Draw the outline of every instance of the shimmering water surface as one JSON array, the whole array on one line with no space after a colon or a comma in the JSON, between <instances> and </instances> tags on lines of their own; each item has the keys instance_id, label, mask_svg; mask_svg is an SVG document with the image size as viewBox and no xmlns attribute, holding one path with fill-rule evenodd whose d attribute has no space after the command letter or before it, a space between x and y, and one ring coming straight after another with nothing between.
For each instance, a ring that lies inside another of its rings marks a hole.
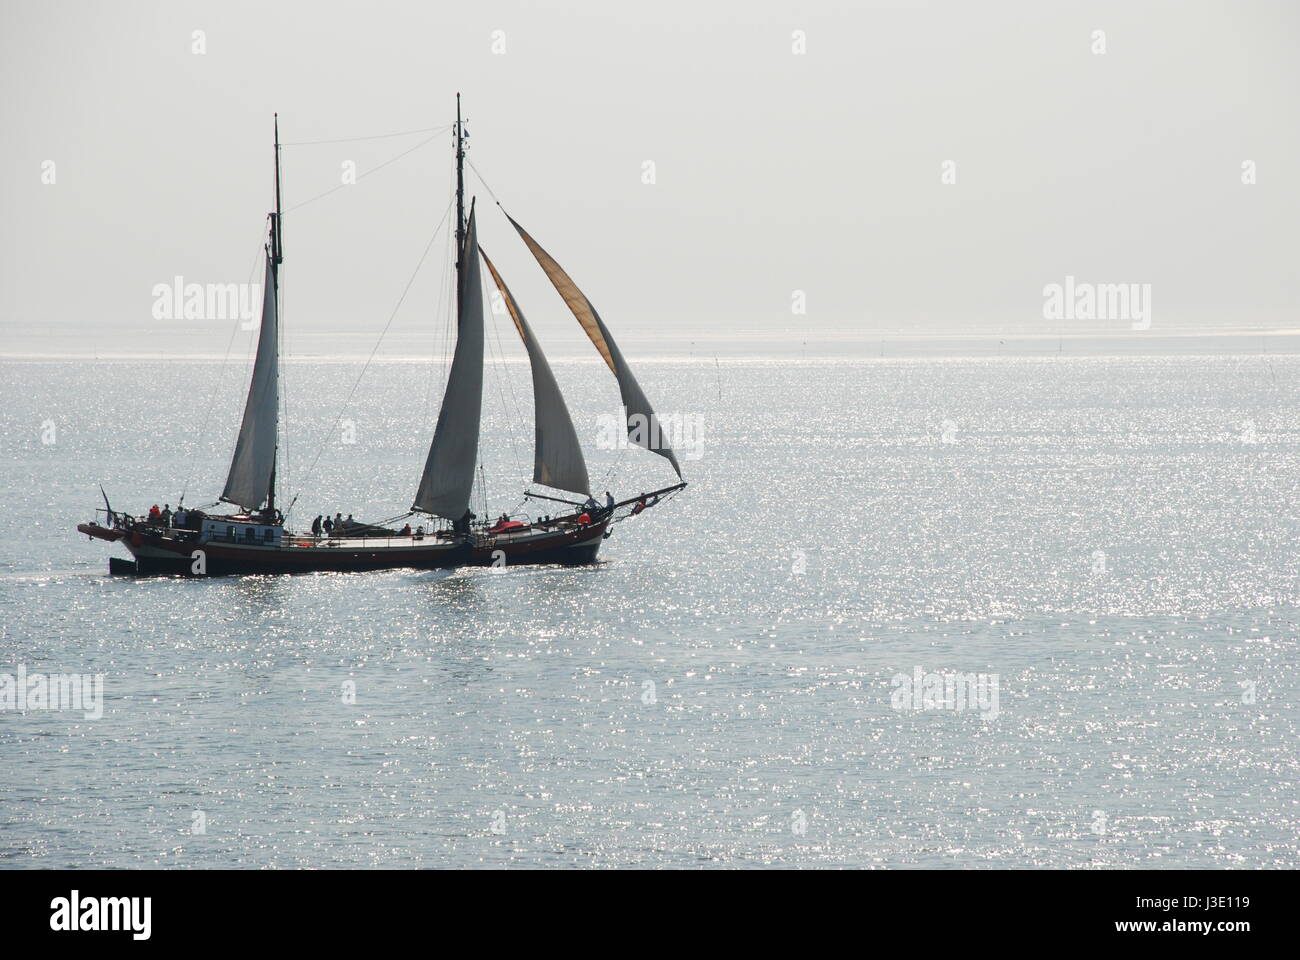
<instances>
[{"instance_id":1,"label":"shimmering water surface","mask_svg":"<svg viewBox=\"0 0 1300 960\"><path fill-rule=\"evenodd\" d=\"M0 865L8 867L524 866L1295 867L1299 853L1297 651L1298 357L1178 356L642 362L638 373L661 412L702 418L685 494L616 530L595 567L144 580L106 576L108 545L75 535L105 489L120 509L175 502L187 475L190 506L214 499L234 437L245 372L235 363L125 361L4 362L0 669L104 674L105 714L0 712ZM347 412L356 443L332 425L360 363L288 363L287 494L305 488L292 517L305 523L324 509L380 520L407 508L426 452L442 376L438 366L383 361L370 369ZM597 415L617 412L615 387L599 362L554 364L590 453L593 481L623 497L671 481L671 469L649 453L596 450ZM530 390L522 367L490 380L483 446L492 514L515 507L531 464ZM891 677L916 669L994 674L1001 715L893 709Z\"/></svg>"}]
</instances>

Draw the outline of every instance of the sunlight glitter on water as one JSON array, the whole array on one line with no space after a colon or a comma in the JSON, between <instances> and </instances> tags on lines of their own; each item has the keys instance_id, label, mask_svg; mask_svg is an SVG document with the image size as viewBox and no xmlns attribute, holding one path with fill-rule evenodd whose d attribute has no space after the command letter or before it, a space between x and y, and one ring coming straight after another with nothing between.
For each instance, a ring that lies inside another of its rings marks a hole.
<instances>
[{"instance_id":1,"label":"sunlight glitter on water","mask_svg":"<svg viewBox=\"0 0 1300 960\"><path fill-rule=\"evenodd\" d=\"M24 775L0 794L0 866L404 866L1292 866L1297 858L1297 450L1296 359L1272 357L1277 378L1249 376L1249 357L722 364L721 385L684 364L645 364L642 382L708 425L702 458L682 464L692 487L664 509L619 527L596 566L153 581L106 577L106 548L72 532L97 504L99 481L123 504L169 499L187 474L208 500L223 471L232 429L196 437L183 384L212 375L211 367L144 363L123 391L120 365L5 365L15 400L1 415L8 453L0 477L12 529L30 532L0 545L0 668L104 674L104 718L36 711L0 713L0 758ZM327 445L306 509L391 517L408 503L430 433L421 392L386 374L362 391L356 446ZM1001 713L894 709L894 679L916 669L996 675ZM302 471L356 370L337 364L292 371ZM497 408L484 426L496 510L518 502L530 433ZM662 484L662 462L590 448L592 477L630 494ZM611 386L556 363L585 443L617 397ZM61 423L59 443L43 447L31 427L50 417ZM236 396L211 421L233 424Z\"/></svg>"}]
</instances>

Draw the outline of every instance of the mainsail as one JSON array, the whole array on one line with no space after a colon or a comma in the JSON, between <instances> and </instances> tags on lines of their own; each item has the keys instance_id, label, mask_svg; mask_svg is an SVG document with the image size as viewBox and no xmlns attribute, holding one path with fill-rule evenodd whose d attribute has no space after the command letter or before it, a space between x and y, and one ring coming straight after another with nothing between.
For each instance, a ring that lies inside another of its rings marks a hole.
<instances>
[{"instance_id":1,"label":"mainsail","mask_svg":"<svg viewBox=\"0 0 1300 960\"><path fill-rule=\"evenodd\" d=\"M605 325L590 302L565 271L528 233L522 226L506 215L606 362L617 379L626 416L629 440L664 457L671 463L679 478L683 475L657 417Z\"/></svg>"},{"instance_id":2,"label":"mainsail","mask_svg":"<svg viewBox=\"0 0 1300 960\"><path fill-rule=\"evenodd\" d=\"M271 496L276 459L278 412L278 320L276 302L276 271L269 251L265 266L264 297L259 338L253 373L239 434L229 473L221 499L251 511L260 508Z\"/></svg>"},{"instance_id":3,"label":"mainsail","mask_svg":"<svg viewBox=\"0 0 1300 960\"><path fill-rule=\"evenodd\" d=\"M460 260L457 341L446 389L426 463L412 508L460 522L468 510L474 479L481 418L484 342L481 278L474 211L471 210Z\"/></svg>"},{"instance_id":4,"label":"mainsail","mask_svg":"<svg viewBox=\"0 0 1300 960\"><path fill-rule=\"evenodd\" d=\"M532 375L535 412L535 459L533 481L553 487L590 496L589 478L580 444L567 407L548 362L530 327L501 276L485 252L480 248L480 253L501 295L529 356Z\"/></svg>"}]
</instances>

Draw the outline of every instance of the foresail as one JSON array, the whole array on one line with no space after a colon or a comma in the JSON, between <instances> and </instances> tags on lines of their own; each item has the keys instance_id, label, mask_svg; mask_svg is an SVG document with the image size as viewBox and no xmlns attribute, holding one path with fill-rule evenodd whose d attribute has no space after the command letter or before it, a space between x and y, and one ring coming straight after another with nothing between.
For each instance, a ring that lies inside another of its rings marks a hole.
<instances>
[{"instance_id":1,"label":"foresail","mask_svg":"<svg viewBox=\"0 0 1300 960\"><path fill-rule=\"evenodd\" d=\"M228 476L221 499L249 510L259 509L266 502L270 493L276 458L278 411L278 323L274 269L268 252L265 268L263 309L254 368L240 430Z\"/></svg>"},{"instance_id":2,"label":"foresail","mask_svg":"<svg viewBox=\"0 0 1300 960\"><path fill-rule=\"evenodd\" d=\"M481 415L484 341L481 283L475 216L471 209L461 261L457 340L450 372L432 443L412 507L456 522L461 520L469 508L475 472Z\"/></svg>"},{"instance_id":3,"label":"foresail","mask_svg":"<svg viewBox=\"0 0 1300 960\"><path fill-rule=\"evenodd\" d=\"M579 441L561 391L545 356L530 327L505 283L486 253L480 248L480 253L501 295L529 356L532 375L535 413L535 459L533 480L538 483L585 495L590 495L589 477Z\"/></svg>"},{"instance_id":4,"label":"foresail","mask_svg":"<svg viewBox=\"0 0 1300 960\"><path fill-rule=\"evenodd\" d=\"M626 416L629 440L661 455L671 463L679 478L683 475L662 426L605 325L590 302L564 270L531 236L522 226L506 215L606 362L617 379Z\"/></svg>"}]
</instances>

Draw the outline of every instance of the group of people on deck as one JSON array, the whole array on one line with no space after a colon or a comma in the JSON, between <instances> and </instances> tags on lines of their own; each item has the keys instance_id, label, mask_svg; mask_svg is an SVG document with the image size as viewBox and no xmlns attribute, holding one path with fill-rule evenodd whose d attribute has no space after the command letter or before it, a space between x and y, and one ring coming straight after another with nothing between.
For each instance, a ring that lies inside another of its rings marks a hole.
<instances>
[{"instance_id":1,"label":"group of people on deck","mask_svg":"<svg viewBox=\"0 0 1300 960\"><path fill-rule=\"evenodd\" d=\"M150 507L147 515L148 521L151 525L167 527L185 528L189 525L192 513L180 504L174 513L168 503L161 509L155 504Z\"/></svg>"},{"instance_id":2,"label":"group of people on deck","mask_svg":"<svg viewBox=\"0 0 1300 960\"><path fill-rule=\"evenodd\" d=\"M575 519L580 526L587 526L608 519L614 512L616 503L611 492L607 489L603 506L590 494L581 505L582 512ZM317 515L310 526L315 538L341 536L343 531L357 525L351 513L345 518L337 511L332 518L328 515ZM659 501L659 496L650 501L643 492L632 508L631 515L636 515ZM527 524L511 520L508 514L503 513L497 520L493 530L500 531L514 525L523 526ZM403 537L423 537L425 532L423 525L414 531L408 521L396 535ZM164 515L170 517L170 510L159 511L156 505L150 510L150 519L156 521ZM463 525L468 528L468 523L475 516L468 511ZM541 524L549 524L552 518L548 516L540 519ZM184 512L178 511L178 517Z\"/></svg>"},{"instance_id":3,"label":"group of people on deck","mask_svg":"<svg viewBox=\"0 0 1300 960\"><path fill-rule=\"evenodd\" d=\"M341 512L337 512L332 519L327 515L317 515L313 521L311 529L314 536L318 538L322 536L329 537L333 536L336 532L341 535L343 530L356 524L351 513L346 518L342 517Z\"/></svg>"},{"instance_id":4,"label":"group of people on deck","mask_svg":"<svg viewBox=\"0 0 1300 960\"><path fill-rule=\"evenodd\" d=\"M577 522L581 525L589 525L598 520L612 515L615 507L615 500L608 489L605 493L606 500L603 509L593 496L589 495L582 505L583 511L577 518Z\"/></svg>"},{"instance_id":5,"label":"group of people on deck","mask_svg":"<svg viewBox=\"0 0 1300 960\"><path fill-rule=\"evenodd\" d=\"M345 518L338 512L332 518L327 515L318 515L312 522L311 531L315 538L328 538L346 536L345 531L358 528L369 529L373 537L382 537L386 534L378 527L369 527L356 521L351 513ZM423 524L414 530L408 521L398 532L396 536L422 538L426 535Z\"/></svg>"}]
</instances>

